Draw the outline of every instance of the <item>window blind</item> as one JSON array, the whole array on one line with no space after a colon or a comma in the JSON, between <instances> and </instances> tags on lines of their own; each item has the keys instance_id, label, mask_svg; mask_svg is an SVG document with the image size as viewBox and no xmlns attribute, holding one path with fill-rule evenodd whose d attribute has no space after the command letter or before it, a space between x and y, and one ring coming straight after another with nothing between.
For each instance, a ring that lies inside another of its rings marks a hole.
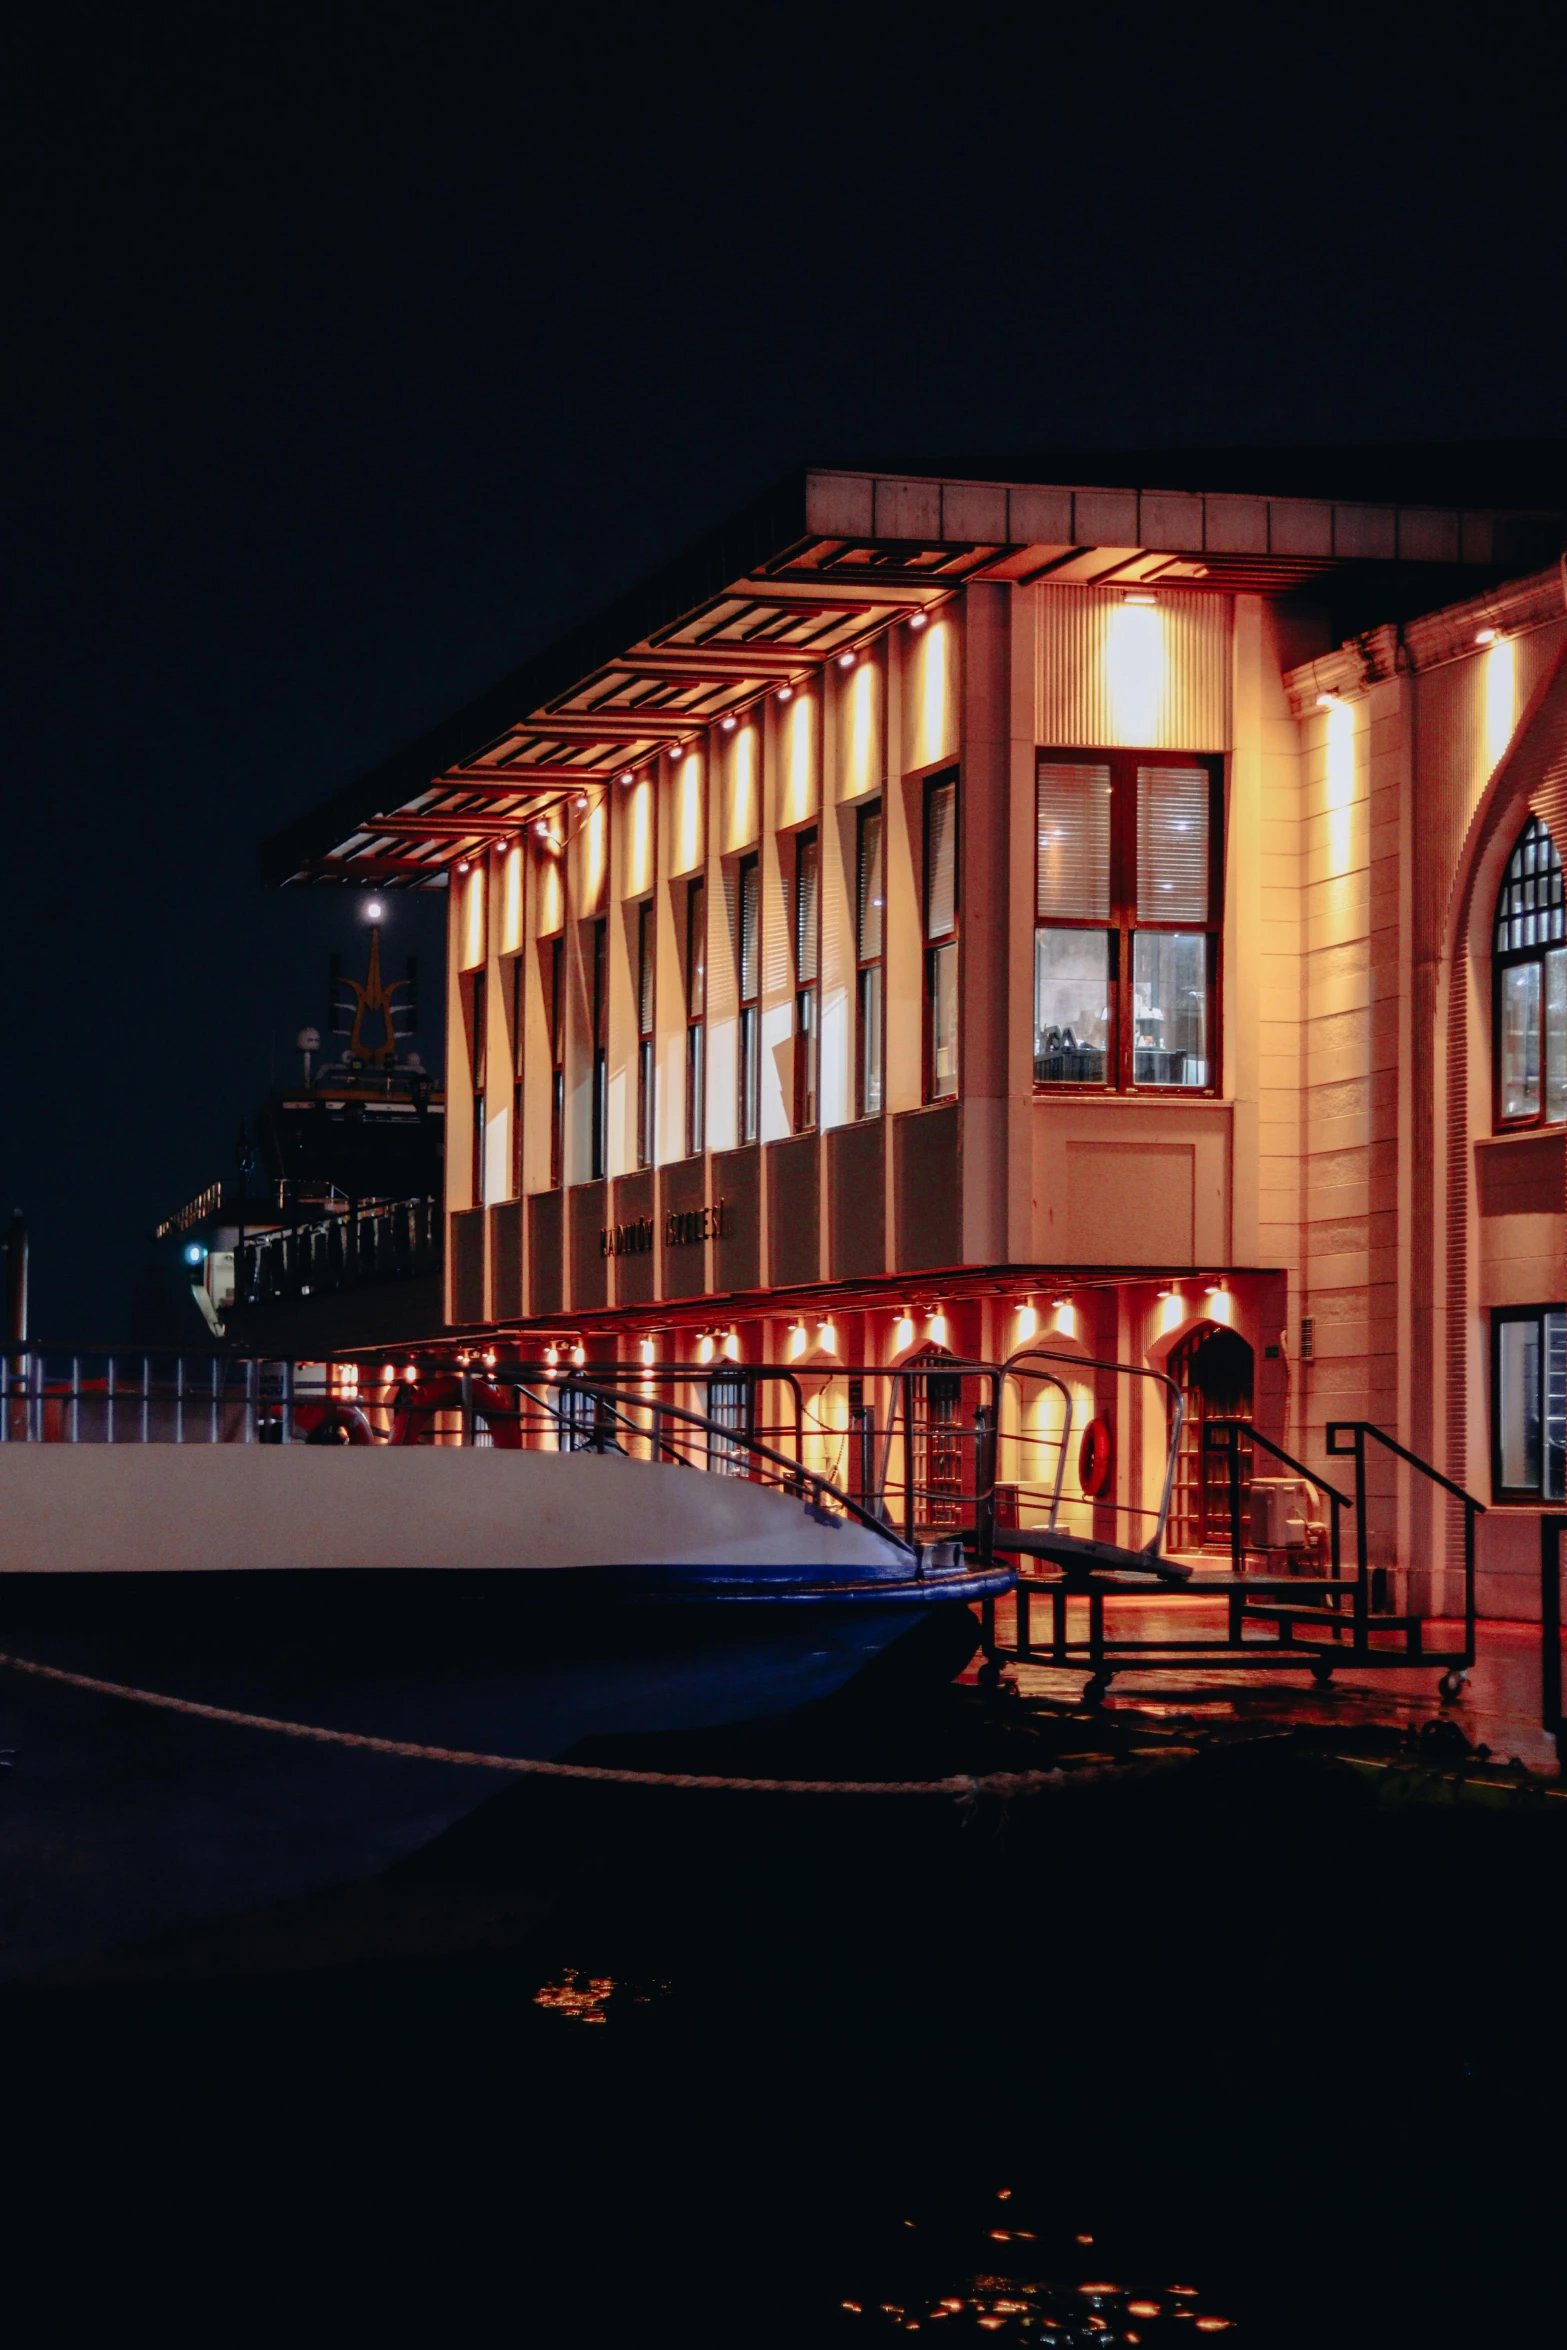
<instances>
[{"instance_id":1,"label":"window blind","mask_svg":"<svg viewBox=\"0 0 1567 2350\"><path fill-rule=\"evenodd\" d=\"M638 1031L641 1036L651 1036L654 1024L654 908L651 902L644 902L639 911L639 950Z\"/></svg>"},{"instance_id":2,"label":"window blind","mask_svg":"<svg viewBox=\"0 0 1567 2350\"><path fill-rule=\"evenodd\" d=\"M1036 817L1037 843L1037 919L1106 921L1110 914L1112 796L1110 770L1107 764L1041 762L1037 772Z\"/></svg>"},{"instance_id":3,"label":"window blind","mask_svg":"<svg viewBox=\"0 0 1567 2350\"><path fill-rule=\"evenodd\" d=\"M879 810L864 814L860 823L857 893L857 959L862 963L878 959L882 952L884 886L883 879L882 816Z\"/></svg>"},{"instance_id":4,"label":"window blind","mask_svg":"<svg viewBox=\"0 0 1567 2350\"><path fill-rule=\"evenodd\" d=\"M1137 916L1140 921L1205 925L1209 918L1210 774L1205 768L1139 766L1137 773Z\"/></svg>"},{"instance_id":5,"label":"window blind","mask_svg":"<svg viewBox=\"0 0 1567 2350\"><path fill-rule=\"evenodd\" d=\"M705 950L706 946L705 881L699 878L689 884L687 907L688 935L688 1018L695 1020L705 1016Z\"/></svg>"},{"instance_id":6,"label":"window blind","mask_svg":"<svg viewBox=\"0 0 1567 2350\"><path fill-rule=\"evenodd\" d=\"M952 934L956 926L956 784L953 780L934 787L929 794L927 828L927 938L934 942Z\"/></svg>"},{"instance_id":7,"label":"window blind","mask_svg":"<svg viewBox=\"0 0 1567 2350\"><path fill-rule=\"evenodd\" d=\"M813 832L800 837L796 850L795 929L796 984L803 986L814 983L818 976L819 943L819 842L817 834Z\"/></svg>"},{"instance_id":8,"label":"window blind","mask_svg":"<svg viewBox=\"0 0 1567 2350\"><path fill-rule=\"evenodd\" d=\"M740 994L743 1004L755 1001L759 991L760 964L759 871L757 860L750 857L740 868L740 943L739 966Z\"/></svg>"}]
</instances>

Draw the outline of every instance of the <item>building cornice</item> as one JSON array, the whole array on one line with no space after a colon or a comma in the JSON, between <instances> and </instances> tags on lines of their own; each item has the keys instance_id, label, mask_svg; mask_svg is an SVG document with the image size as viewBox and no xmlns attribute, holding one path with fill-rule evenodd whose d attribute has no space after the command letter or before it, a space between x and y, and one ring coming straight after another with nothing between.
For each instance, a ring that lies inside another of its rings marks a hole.
<instances>
[{"instance_id":1,"label":"building cornice","mask_svg":"<svg viewBox=\"0 0 1567 2350\"><path fill-rule=\"evenodd\" d=\"M1544 570L1399 625L1383 625L1287 672L1283 680L1293 717L1306 717L1326 697L1345 700L1396 674L1422 672L1477 655L1493 636L1517 636L1567 616L1567 558L1567 554Z\"/></svg>"}]
</instances>

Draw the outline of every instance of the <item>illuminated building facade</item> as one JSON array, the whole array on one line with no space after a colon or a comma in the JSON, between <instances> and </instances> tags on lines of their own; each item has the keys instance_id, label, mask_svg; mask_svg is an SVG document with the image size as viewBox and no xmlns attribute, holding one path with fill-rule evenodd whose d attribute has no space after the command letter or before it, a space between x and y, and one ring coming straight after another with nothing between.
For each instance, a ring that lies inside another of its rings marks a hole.
<instances>
[{"instance_id":1,"label":"illuminated building facade","mask_svg":"<svg viewBox=\"0 0 1567 2350\"><path fill-rule=\"evenodd\" d=\"M1539 1512L1567 1488L1567 933L1558 850L1567 840L1567 623L1562 500L1483 497L1441 469L1379 496L1387 452L1121 461L1122 472L1190 487L1079 487L1063 461L1029 481L810 471L268 848L274 879L449 888L448 1320L486 1340L690 1365L716 1391L743 1393L745 1365L998 1359L1033 1336L1081 1358L1083 1403L1113 1429L1116 1490L1134 1506L1163 1447L1141 1384L1089 1368L1089 1357L1165 1367L1203 1415L1243 1416L1313 1463L1333 1418L1370 1418L1482 1499L1481 1610L1531 1613ZM1415 1607L1451 1599L1457 1529L1415 1494L1373 1508L1373 1543ZM1224 1532L1195 1441L1179 1477L1173 1539L1197 1550Z\"/></svg>"}]
</instances>

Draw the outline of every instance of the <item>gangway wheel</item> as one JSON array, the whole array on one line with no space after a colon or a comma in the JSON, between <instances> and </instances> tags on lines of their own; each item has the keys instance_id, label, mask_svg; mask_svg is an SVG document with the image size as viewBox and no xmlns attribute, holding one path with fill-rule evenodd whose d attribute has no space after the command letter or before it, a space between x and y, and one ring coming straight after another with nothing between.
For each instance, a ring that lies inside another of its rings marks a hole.
<instances>
[{"instance_id":1,"label":"gangway wheel","mask_svg":"<svg viewBox=\"0 0 1567 2350\"><path fill-rule=\"evenodd\" d=\"M1448 1703L1458 1700L1465 1694L1468 1677L1467 1669L1451 1666L1441 1676L1438 1682L1438 1695L1441 1702Z\"/></svg>"}]
</instances>

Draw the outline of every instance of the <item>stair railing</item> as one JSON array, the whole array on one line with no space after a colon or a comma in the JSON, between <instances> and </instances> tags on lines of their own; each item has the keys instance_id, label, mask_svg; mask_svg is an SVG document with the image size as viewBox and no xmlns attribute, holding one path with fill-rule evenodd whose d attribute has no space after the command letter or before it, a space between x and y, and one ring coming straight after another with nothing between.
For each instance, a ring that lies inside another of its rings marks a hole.
<instances>
[{"instance_id":1,"label":"stair railing","mask_svg":"<svg viewBox=\"0 0 1567 2350\"><path fill-rule=\"evenodd\" d=\"M1325 1448L1330 1457L1353 1457L1355 1462L1355 1511L1358 1572L1354 1593L1354 1644L1358 1651L1369 1646L1369 1579L1366 1466L1366 1440L1371 1440L1459 1502L1464 1510L1464 1670L1473 1663L1476 1643L1475 1532L1477 1517L1486 1514L1486 1506L1453 1481L1370 1421L1329 1421L1325 1431Z\"/></svg>"},{"instance_id":2,"label":"stair railing","mask_svg":"<svg viewBox=\"0 0 1567 2350\"><path fill-rule=\"evenodd\" d=\"M1232 1569L1237 1577L1243 1574L1246 1547L1241 1530L1241 1439L1262 1449L1327 1498L1330 1504L1330 1573L1335 1584L1341 1578L1341 1512L1354 1505L1353 1497L1342 1493L1323 1476L1295 1458L1248 1421L1217 1421L1204 1424L1203 1448L1210 1453L1222 1452L1228 1456L1228 1488Z\"/></svg>"}]
</instances>

